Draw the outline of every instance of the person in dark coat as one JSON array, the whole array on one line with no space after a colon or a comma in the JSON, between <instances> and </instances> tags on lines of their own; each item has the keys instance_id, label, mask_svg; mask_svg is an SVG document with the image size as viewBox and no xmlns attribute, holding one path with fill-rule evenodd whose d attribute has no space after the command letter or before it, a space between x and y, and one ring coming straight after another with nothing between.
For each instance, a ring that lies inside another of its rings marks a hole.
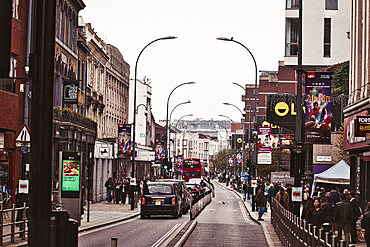
<instances>
[{"instance_id":1,"label":"person in dark coat","mask_svg":"<svg viewBox=\"0 0 370 247\"><path fill-rule=\"evenodd\" d=\"M312 208L312 210L314 206L313 205L313 198L309 197L307 200L307 205L303 207L303 209L301 217L302 220L306 220L307 222L307 215L308 211Z\"/></svg>"},{"instance_id":2,"label":"person in dark coat","mask_svg":"<svg viewBox=\"0 0 370 247\"><path fill-rule=\"evenodd\" d=\"M331 197L329 193L327 196L323 197L321 202L322 202L321 208L323 217L322 220L323 223L328 223L332 225L332 229L334 230L335 229L334 224L335 226L334 219L334 214L335 204L331 201Z\"/></svg>"},{"instance_id":3,"label":"person in dark coat","mask_svg":"<svg viewBox=\"0 0 370 247\"><path fill-rule=\"evenodd\" d=\"M122 203L125 204L126 202L127 190L126 185L127 187L126 182L126 181L124 178L122 181L122 185L121 190L122 188L121 192L122 191L121 195Z\"/></svg>"},{"instance_id":4,"label":"person in dark coat","mask_svg":"<svg viewBox=\"0 0 370 247\"><path fill-rule=\"evenodd\" d=\"M319 199L315 199L313 202L313 207L309 208L307 214L307 222L313 226L317 226L320 228L321 228L322 220L322 213Z\"/></svg>"},{"instance_id":5,"label":"person in dark coat","mask_svg":"<svg viewBox=\"0 0 370 247\"><path fill-rule=\"evenodd\" d=\"M259 189L257 195L255 199L256 206L258 209L258 220L263 221L262 216L264 212L264 208L266 207L266 198L264 194L265 188L265 186L266 185L262 184Z\"/></svg>"},{"instance_id":6,"label":"person in dark coat","mask_svg":"<svg viewBox=\"0 0 370 247\"><path fill-rule=\"evenodd\" d=\"M356 223L356 222L361 215L360 207L359 206L355 198L356 195L354 191L351 191L349 194L349 201L351 205L352 211L352 217L350 225L351 239L351 243L356 243L357 234Z\"/></svg>"},{"instance_id":7,"label":"person in dark coat","mask_svg":"<svg viewBox=\"0 0 370 247\"><path fill-rule=\"evenodd\" d=\"M367 247L370 247L370 202L368 202L367 205L367 209L361 221L361 228L364 229L365 229L365 238L367 245Z\"/></svg>"},{"instance_id":8,"label":"person in dark coat","mask_svg":"<svg viewBox=\"0 0 370 247\"><path fill-rule=\"evenodd\" d=\"M351 205L350 203L346 201L346 195L342 193L340 195L340 202L336 203L334 213L334 218L338 232L338 237L340 241L342 238L342 230L344 230L346 244L350 244L350 223L353 216L352 211Z\"/></svg>"},{"instance_id":9,"label":"person in dark coat","mask_svg":"<svg viewBox=\"0 0 370 247\"><path fill-rule=\"evenodd\" d=\"M107 189L107 199L108 203L111 203L113 199L113 193L114 185L112 177L108 177L110 178L105 182L105 186Z\"/></svg>"},{"instance_id":10,"label":"person in dark coat","mask_svg":"<svg viewBox=\"0 0 370 247\"><path fill-rule=\"evenodd\" d=\"M122 186L121 181L118 180L114 186L115 199L115 203L118 204L119 204L120 200L121 202Z\"/></svg>"}]
</instances>

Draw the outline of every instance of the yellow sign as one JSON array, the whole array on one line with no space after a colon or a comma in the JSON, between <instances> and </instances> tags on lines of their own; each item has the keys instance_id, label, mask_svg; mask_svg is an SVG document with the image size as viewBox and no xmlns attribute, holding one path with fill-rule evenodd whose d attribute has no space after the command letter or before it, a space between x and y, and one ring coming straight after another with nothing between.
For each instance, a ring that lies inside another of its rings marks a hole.
<instances>
[{"instance_id":1,"label":"yellow sign","mask_svg":"<svg viewBox=\"0 0 370 247\"><path fill-rule=\"evenodd\" d=\"M238 138L237 141L238 143L242 143L242 138Z\"/></svg>"},{"instance_id":2,"label":"yellow sign","mask_svg":"<svg viewBox=\"0 0 370 247\"><path fill-rule=\"evenodd\" d=\"M297 114L294 109L295 108L294 105L296 104L292 103L291 102L290 106L291 104L290 109L288 104L284 102L280 102L276 104L275 108L275 112L278 116L282 117L286 116L289 112L289 110L291 111L291 115L293 116ZM302 107L302 108L305 113L305 107Z\"/></svg>"}]
</instances>

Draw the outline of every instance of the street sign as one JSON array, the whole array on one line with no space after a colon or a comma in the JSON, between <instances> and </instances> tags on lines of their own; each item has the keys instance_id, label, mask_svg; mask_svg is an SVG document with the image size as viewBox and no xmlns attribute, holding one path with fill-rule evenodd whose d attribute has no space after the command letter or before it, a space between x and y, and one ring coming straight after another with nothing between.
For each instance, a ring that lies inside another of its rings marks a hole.
<instances>
[{"instance_id":1,"label":"street sign","mask_svg":"<svg viewBox=\"0 0 370 247\"><path fill-rule=\"evenodd\" d=\"M302 202L302 187L292 187L292 202Z\"/></svg>"},{"instance_id":2,"label":"street sign","mask_svg":"<svg viewBox=\"0 0 370 247\"><path fill-rule=\"evenodd\" d=\"M257 188L257 180L251 180L251 187L256 188Z\"/></svg>"},{"instance_id":3,"label":"street sign","mask_svg":"<svg viewBox=\"0 0 370 247\"><path fill-rule=\"evenodd\" d=\"M28 125L24 124L21 129L16 136L16 139L15 137L14 142L26 143L30 143L30 131L27 126Z\"/></svg>"}]
</instances>

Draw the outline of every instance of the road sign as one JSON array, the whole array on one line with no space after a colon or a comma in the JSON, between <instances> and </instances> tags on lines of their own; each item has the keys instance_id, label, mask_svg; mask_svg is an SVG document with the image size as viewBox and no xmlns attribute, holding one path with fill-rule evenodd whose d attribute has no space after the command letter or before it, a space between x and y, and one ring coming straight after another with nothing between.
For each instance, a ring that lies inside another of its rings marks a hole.
<instances>
[{"instance_id":1,"label":"road sign","mask_svg":"<svg viewBox=\"0 0 370 247\"><path fill-rule=\"evenodd\" d=\"M257 180L251 180L251 187L256 188L257 188Z\"/></svg>"},{"instance_id":2,"label":"road sign","mask_svg":"<svg viewBox=\"0 0 370 247\"><path fill-rule=\"evenodd\" d=\"M24 124L16 136L16 139L15 137L14 142L26 143L30 143L30 131L27 126L28 125Z\"/></svg>"}]
</instances>

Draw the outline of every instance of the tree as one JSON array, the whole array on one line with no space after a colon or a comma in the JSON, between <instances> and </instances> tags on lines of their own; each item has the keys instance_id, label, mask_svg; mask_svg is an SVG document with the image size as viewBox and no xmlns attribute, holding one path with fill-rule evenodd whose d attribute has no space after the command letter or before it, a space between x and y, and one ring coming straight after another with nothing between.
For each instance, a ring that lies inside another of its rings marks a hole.
<instances>
[{"instance_id":1,"label":"tree","mask_svg":"<svg viewBox=\"0 0 370 247\"><path fill-rule=\"evenodd\" d=\"M227 162L226 157L227 159L227 151L228 150L224 149L219 152L215 154L214 163L215 169L217 170L221 169L222 170L226 170L226 166Z\"/></svg>"},{"instance_id":2,"label":"tree","mask_svg":"<svg viewBox=\"0 0 370 247\"><path fill-rule=\"evenodd\" d=\"M344 125L342 122L342 126L339 129L339 134L334 137L333 144L337 149L338 150L334 152L335 156L334 155L336 164L338 161L343 160L348 164L350 163L349 153L348 152L344 150Z\"/></svg>"},{"instance_id":3,"label":"tree","mask_svg":"<svg viewBox=\"0 0 370 247\"><path fill-rule=\"evenodd\" d=\"M349 61L347 61L340 64L338 64L331 66L326 69L326 71L331 72L333 72L332 85L332 95L338 95L342 94L347 95L349 94Z\"/></svg>"}]
</instances>

